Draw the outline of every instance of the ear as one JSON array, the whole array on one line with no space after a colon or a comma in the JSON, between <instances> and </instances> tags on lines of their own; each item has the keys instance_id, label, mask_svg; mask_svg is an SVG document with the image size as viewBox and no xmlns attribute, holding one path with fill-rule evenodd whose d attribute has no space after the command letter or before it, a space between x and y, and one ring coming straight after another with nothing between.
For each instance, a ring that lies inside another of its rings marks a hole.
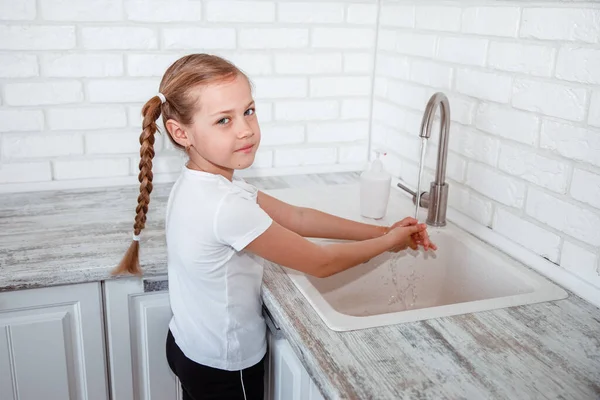
<instances>
[{"instance_id":1,"label":"ear","mask_svg":"<svg viewBox=\"0 0 600 400\"><path fill-rule=\"evenodd\" d=\"M189 139L184 126L180 123L172 119L168 119L165 124L167 130L176 143L180 145L184 148L192 144Z\"/></svg>"}]
</instances>

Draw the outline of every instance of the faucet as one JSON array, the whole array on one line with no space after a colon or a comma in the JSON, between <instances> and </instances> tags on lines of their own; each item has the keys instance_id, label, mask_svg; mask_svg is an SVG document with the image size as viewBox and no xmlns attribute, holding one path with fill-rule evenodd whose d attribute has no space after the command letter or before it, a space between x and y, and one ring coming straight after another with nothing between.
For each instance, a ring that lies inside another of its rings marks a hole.
<instances>
[{"instance_id":1,"label":"faucet","mask_svg":"<svg viewBox=\"0 0 600 400\"><path fill-rule=\"evenodd\" d=\"M420 198L421 200L419 206L424 208L428 208L428 213L426 223L431 226L441 227L446 225L446 215L449 184L445 182L447 155L449 136L450 114L449 102L447 96L443 93L437 92L429 99L422 120L419 137L429 139L431 135L431 127L435 117L435 113L438 105L440 106L441 118L440 132L435 179L431 184L429 192L423 192ZM398 187L410 193L413 197L413 202L416 203L417 199L417 193L399 182Z\"/></svg>"}]
</instances>

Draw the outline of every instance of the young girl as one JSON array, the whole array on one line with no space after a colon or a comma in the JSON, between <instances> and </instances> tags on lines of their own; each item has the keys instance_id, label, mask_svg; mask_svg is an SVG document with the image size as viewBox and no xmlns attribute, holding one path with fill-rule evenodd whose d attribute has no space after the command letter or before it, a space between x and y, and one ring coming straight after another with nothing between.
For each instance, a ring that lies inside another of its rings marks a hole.
<instances>
[{"instance_id":1,"label":"young girl","mask_svg":"<svg viewBox=\"0 0 600 400\"><path fill-rule=\"evenodd\" d=\"M156 120L162 115L163 123L174 146L185 151L189 159L172 189L168 200L165 225L168 259L169 296L173 314L167 339L167 358L171 368L181 381L184 399L263 399L263 363L266 352L266 327L261 312L260 290L263 268L249 256L249 252L276 263L319 277L326 277L360 264L381 253L421 247L436 250L426 234L426 226L409 217L388 228L355 222L310 209L292 206L267 195L234 176L234 170L251 167L260 142L260 133L249 78L228 61L213 55L193 54L181 58L168 68L160 84L160 92L143 106L143 131L140 137L140 192L134 225L133 242L115 273L140 273L138 257L139 235L145 224L152 184L152 165L154 137L157 131ZM319 246L304 237L338 238L355 242Z\"/></svg>"}]
</instances>

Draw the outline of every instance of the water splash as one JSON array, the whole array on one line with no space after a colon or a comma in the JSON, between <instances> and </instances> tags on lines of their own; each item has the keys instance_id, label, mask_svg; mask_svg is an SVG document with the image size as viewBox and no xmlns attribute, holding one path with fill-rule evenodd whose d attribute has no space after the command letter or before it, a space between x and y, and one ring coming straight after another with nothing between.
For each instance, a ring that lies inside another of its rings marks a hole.
<instances>
[{"instance_id":1,"label":"water splash","mask_svg":"<svg viewBox=\"0 0 600 400\"><path fill-rule=\"evenodd\" d=\"M414 218L418 220L418 213L421 200L421 184L425 161L427 142L427 138L421 138L421 151L418 177L416 195L415 214Z\"/></svg>"},{"instance_id":2,"label":"water splash","mask_svg":"<svg viewBox=\"0 0 600 400\"><path fill-rule=\"evenodd\" d=\"M408 268L412 272L407 276L402 276L398 277L397 268L399 262L401 262L401 257L395 257L389 261L388 267L395 290L395 294L391 295L388 301L388 306L399 302L403 303L405 309L409 309L415 306L418 298L417 288L416 284L422 276L417 275L413 265L409 265ZM410 293L410 297L406 296Z\"/></svg>"}]
</instances>

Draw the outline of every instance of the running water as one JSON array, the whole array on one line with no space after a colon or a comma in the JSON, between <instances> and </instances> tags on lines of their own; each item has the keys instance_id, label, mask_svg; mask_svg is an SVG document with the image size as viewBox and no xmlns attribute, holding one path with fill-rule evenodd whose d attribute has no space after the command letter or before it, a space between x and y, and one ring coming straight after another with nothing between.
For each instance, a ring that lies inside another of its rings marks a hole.
<instances>
[{"instance_id":1,"label":"running water","mask_svg":"<svg viewBox=\"0 0 600 400\"><path fill-rule=\"evenodd\" d=\"M418 220L418 213L420 205L421 197L421 185L422 177L425 161L426 150L427 142L427 138L423 137L421 143L421 154L419 168L416 196L415 214L414 218Z\"/></svg>"},{"instance_id":2,"label":"running water","mask_svg":"<svg viewBox=\"0 0 600 400\"><path fill-rule=\"evenodd\" d=\"M407 260L400 257L396 257L391 259L388 265L388 268L395 291L388 299L388 305L402 302L405 310L413 309L415 306L418 298L417 287L418 281L424 276L420 275L417 275L413 265L404 265ZM403 265L402 270L406 273L411 272L408 276L398 273L397 268L399 263ZM410 298L407 296L410 290Z\"/></svg>"}]
</instances>

